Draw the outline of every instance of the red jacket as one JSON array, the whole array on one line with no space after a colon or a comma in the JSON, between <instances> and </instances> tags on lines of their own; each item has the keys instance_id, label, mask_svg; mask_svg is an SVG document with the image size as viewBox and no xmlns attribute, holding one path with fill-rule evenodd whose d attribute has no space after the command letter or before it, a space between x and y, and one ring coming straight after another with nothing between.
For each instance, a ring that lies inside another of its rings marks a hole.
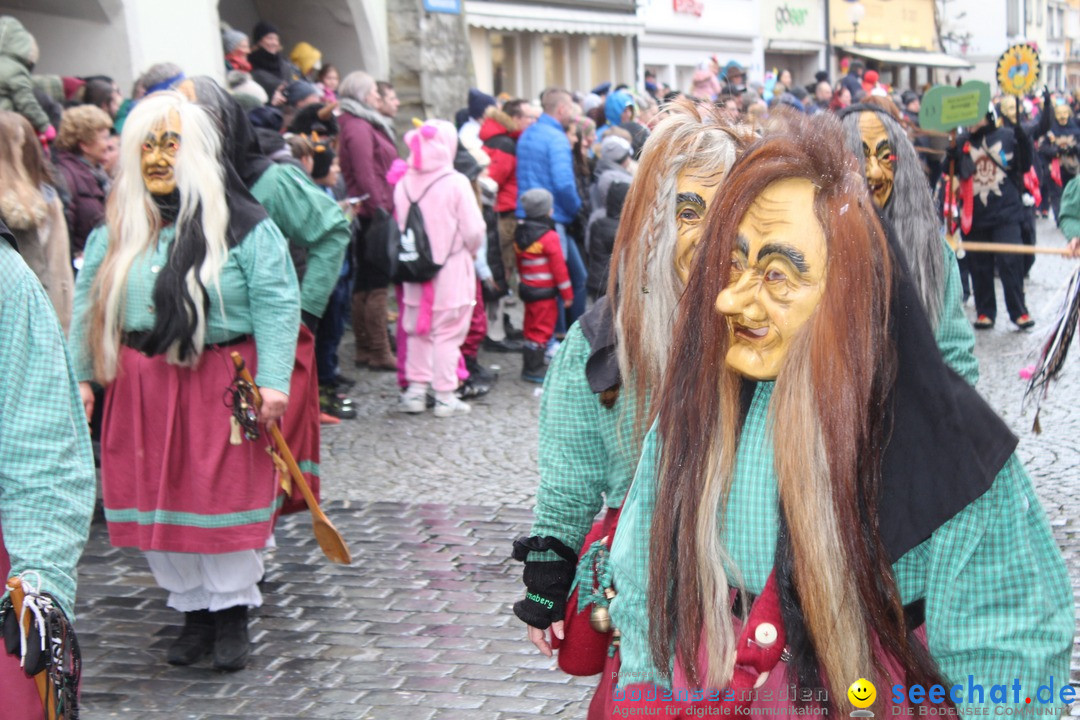
<instances>
[{"instance_id":1,"label":"red jacket","mask_svg":"<svg viewBox=\"0 0 1080 720\"><path fill-rule=\"evenodd\" d=\"M526 219L518 223L515 235L515 249L517 254L519 274L522 284L535 288L554 288L561 294L565 304L572 303L574 296L558 233L553 229L551 221L541 221Z\"/></svg>"},{"instance_id":2,"label":"red jacket","mask_svg":"<svg viewBox=\"0 0 1080 720\"><path fill-rule=\"evenodd\" d=\"M479 137L484 144L484 150L492 160L487 172L499 187L495 205L496 212L507 212L516 210L518 189L517 174L516 142L521 133L516 128L516 123L512 118L496 108L492 107L485 114L485 118L479 131Z\"/></svg>"}]
</instances>

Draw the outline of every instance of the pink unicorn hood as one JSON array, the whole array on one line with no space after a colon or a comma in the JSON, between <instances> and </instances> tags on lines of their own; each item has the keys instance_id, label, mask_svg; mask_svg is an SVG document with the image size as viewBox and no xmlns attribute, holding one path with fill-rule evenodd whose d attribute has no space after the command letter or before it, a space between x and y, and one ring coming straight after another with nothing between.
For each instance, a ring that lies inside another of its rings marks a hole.
<instances>
[{"instance_id":1,"label":"pink unicorn hood","mask_svg":"<svg viewBox=\"0 0 1080 720\"><path fill-rule=\"evenodd\" d=\"M408 132L405 136L405 142L410 150L408 165L410 169L422 173L452 169L458 141L457 132L451 123L441 120L428 120L419 127Z\"/></svg>"}]
</instances>

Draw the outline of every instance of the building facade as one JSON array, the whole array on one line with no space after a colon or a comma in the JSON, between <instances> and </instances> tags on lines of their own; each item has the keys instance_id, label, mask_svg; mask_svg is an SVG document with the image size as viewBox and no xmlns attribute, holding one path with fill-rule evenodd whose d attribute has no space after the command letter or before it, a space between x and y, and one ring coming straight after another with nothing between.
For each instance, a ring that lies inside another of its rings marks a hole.
<instances>
[{"instance_id":1,"label":"building facade","mask_svg":"<svg viewBox=\"0 0 1080 720\"><path fill-rule=\"evenodd\" d=\"M555 86L587 91L604 81L636 85L636 40L645 28L637 12L636 0L585 0L581 2L554 0L518 0L507 2L496 0L465 0L466 21L477 87L491 94L504 94L535 99L545 87Z\"/></svg>"},{"instance_id":2,"label":"building facade","mask_svg":"<svg viewBox=\"0 0 1080 720\"><path fill-rule=\"evenodd\" d=\"M646 69L655 72L658 82L669 84L673 90L690 90L693 73L698 66L714 56L721 67L734 60L745 68L747 81L761 81L765 70L760 29L759 0L646 0L639 9L645 27L639 41L639 65L642 75Z\"/></svg>"},{"instance_id":3,"label":"building facade","mask_svg":"<svg viewBox=\"0 0 1080 720\"><path fill-rule=\"evenodd\" d=\"M973 67L972 62L940 51L937 30L937 9L934 0L827 0L829 9L829 39L833 46L837 64L844 56L860 58L879 71L881 82L896 88L920 88L937 83L950 83L966 77L965 72Z\"/></svg>"},{"instance_id":4,"label":"building facade","mask_svg":"<svg viewBox=\"0 0 1080 720\"><path fill-rule=\"evenodd\" d=\"M766 72L790 70L795 84L805 85L813 82L816 71L827 69L825 13L825 0L760 0L760 23Z\"/></svg>"}]
</instances>

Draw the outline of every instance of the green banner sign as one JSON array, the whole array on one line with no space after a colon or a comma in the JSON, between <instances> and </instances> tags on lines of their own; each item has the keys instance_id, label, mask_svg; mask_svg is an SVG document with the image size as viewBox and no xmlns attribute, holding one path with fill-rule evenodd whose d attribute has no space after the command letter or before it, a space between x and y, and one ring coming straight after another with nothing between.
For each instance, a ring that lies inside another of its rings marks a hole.
<instances>
[{"instance_id":1,"label":"green banner sign","mask_svg":"<svg viewBox=\"0 0 1080 720\"><path fill-rule=\"evenodd\" d=\"M959 127L975 125L984 117L988 110L990 101L990 89L988 83L977 81L968 81L958 88L951 86L934 86L922 97L919 122L923 129L942 132L947 132Z\"/></svg>"}]
</instances>

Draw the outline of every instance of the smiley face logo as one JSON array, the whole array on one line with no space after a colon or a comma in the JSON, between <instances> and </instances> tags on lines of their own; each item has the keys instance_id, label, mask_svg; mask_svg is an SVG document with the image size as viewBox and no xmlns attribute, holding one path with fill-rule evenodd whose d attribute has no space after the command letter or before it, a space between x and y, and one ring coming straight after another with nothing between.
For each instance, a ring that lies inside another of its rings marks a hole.
<instances>
[{"instance_id":1,"label":"smiley face logo","mask_svg":"<svg viewBox=\"0 0 1080 720\"><path fill-rule=\"evenodd\" d=\"M876 688L872 683L864 678L860 678L849 687L847 695L850 702L857 708L866 708L872 705L876 699Z\"/></svg>"}]
</instances>

